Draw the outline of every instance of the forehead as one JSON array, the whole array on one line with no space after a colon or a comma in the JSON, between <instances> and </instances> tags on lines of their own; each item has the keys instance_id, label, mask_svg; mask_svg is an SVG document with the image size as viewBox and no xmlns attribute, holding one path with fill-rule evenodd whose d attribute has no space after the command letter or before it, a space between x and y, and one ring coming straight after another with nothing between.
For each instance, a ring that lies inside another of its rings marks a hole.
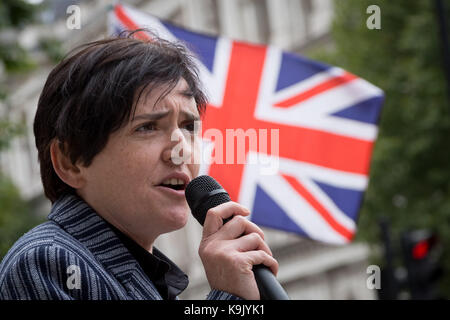
<instances>
[{"instance_id":1,"label":"forehead","mask_svg":"<svg viewBox=\"0 0 450 320\"><path fill-rule=\"evenodd\" d=\"M141 95L135 98L138 99L136 106L135 114L138 115L142 113L147 113L152 111L163 110L173 108L173 103L181 103L180 107L185 108L193 112L198 113L197 106L192 92L187 82L182 77L176 84L175 86L170 84L162 84L158 85L150 84L145 87L140 94Z\"/></svg>"}]
</instances>

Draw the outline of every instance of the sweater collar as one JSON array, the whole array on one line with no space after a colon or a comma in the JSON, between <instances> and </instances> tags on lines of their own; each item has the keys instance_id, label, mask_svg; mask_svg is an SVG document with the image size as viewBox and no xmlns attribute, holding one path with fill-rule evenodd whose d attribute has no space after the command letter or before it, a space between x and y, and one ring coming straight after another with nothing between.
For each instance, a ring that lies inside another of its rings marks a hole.
<instances>
[{"instance_id":1,"label":"sweater collar","mask_svg":"<svg viewBox=\"0 0 450 320\"><path fill-rule=\"evenodd\" d=\"M107 270L126 288L131 299L161 299L161 297L153 284L122 242L112 229L110 224L106 221L91 207L80 197L74 193L60 197L53 205L50 213L48 219L58 224L69 234L82 243Z\"/></svg>"}]
</instances>

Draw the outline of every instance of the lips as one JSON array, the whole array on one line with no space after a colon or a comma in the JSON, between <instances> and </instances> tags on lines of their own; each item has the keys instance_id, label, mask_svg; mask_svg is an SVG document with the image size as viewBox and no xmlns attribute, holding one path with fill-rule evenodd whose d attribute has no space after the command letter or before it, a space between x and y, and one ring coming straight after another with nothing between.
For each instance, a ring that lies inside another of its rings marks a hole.
<instances>
[{"instance_id":1,"label":"lips","mask_svg":"<svg viewBox=\"0 0 450 320\"><path fill-rule=\"evenodd\" d=\"M180 172L175 172L170 174L163 178L159 184L157 184L157 188L158 187L169 189L175 191L182 191L183 195L186 188L186 187L190 180L189 176L184 173Z\"/></svg>"},{"instance_id":2,"label":"lips","mask_svg":"<svg viewBox=\"0 0 450 320\"><path fill-rule=\"evenodd\" d=\"M185 186L185 184L183 180L174 178L170 178L172 179L165 180L161 185L165 187L171 188L177 190L184 190Z\"/></svg>"}]
</instances>

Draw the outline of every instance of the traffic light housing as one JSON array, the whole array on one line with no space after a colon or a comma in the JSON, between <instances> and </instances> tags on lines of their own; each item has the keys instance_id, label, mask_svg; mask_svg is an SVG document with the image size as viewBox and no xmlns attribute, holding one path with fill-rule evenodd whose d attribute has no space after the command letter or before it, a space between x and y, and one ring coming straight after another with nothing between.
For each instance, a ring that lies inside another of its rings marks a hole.
<instances>
[{"instance_id":1,"label":"traffic light housing","mask_svg":"<svg viewBox=\"0 0 450 320\"><path fill-rule=\"evenodd\" d=\"M426 300L439 299L439 280L442 274L442 269L440 261L442 250L436 234L429 230L415 230L403 233L402 238L402 246L403 256L407 273L407 277L410 290L411 299Z\"/></svg>"}]
</instances>

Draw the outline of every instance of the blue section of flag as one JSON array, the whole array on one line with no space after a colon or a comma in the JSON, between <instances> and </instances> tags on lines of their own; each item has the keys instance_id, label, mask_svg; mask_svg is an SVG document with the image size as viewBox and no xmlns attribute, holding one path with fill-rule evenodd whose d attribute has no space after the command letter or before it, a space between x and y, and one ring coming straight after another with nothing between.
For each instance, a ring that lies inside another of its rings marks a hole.
<instances>
[{"instance_id":1,"label":"blue section of flag","mask_svg":"<svg viewBox=\"0 0 450 320\"><path fill-rule=\"evenodd\" d=\"M196 53L204 65L212 72L213 68L215 52L216 48L217 38L192 32L189 31L168 23L166 22L162 22L164 25L176 38L181 39L185 42L189 49Z\"/></svg>"},{"instance_id":2,"label":"blue section of flag","mask_svg":"<svg viewBox=\"0 0 450 320\"><path fill-rule=\"evenodd\" d=\"M383 97L376 97L363 101L350 107L340 111L332 114L332 115L349 119L368 123L377 124L381 110L383 102Z\"/></svg>"},{"instance_id":3,"label":"blue section of flag","mask_svg":"<svg viewBox=\"0 0 450 320\"><path fill-rule=\"evenodd\" d=\"M258 186L257 185L256 190L255 199L252 212L251 220L255 223L259 225L282 230L299 234L308 237L308 235L294 222L293 222L277 204L276 202L271 199L263 189Z\"/></svg>"},{"instance_id":4,"label":"blue section of flag","mask_svg":"<svg viewBox=\"0 0 450 320\"><path fill-rule=\"evenodd\" d=\"M329 66L316 62L295 54L286 52L283 52L279 75L277 84L276 91L278 91L295 84L312 76L317 73L329 69Z\"/></svg>"},{"instance_id":5,"label":"blue section of flag","mask_svg":"<svg viewBox=\"0 0 450 320\"><path fill-rule=\"evenodd\" d=\"M363 198L364 192L355 190L347 189L339 187L339 188L324 183L318 182L313 180L327 195L343 213L353 220L356 220L361 204Z\"/></svg>"}]
</instances>

